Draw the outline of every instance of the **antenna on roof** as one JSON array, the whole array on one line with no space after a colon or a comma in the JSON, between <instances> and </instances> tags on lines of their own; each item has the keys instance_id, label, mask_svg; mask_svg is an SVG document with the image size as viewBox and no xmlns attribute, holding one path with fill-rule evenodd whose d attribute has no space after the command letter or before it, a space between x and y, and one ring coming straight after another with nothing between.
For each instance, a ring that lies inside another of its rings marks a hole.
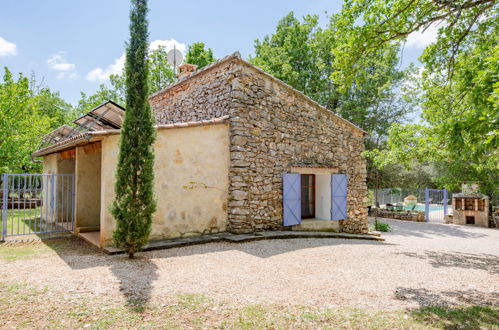
<instances>
[{"instance_id":1,"label":"antenna on roof","mask_svg":"<svg viewBox=\"0 0 499 330\"><path fill-rule=\"evenodd\" d=\"M182 53L178 50L177 50L175 45L174 44L174 48L170 50L167 54L167 62L172 66L173 66L175 74L177 73L177 68L181 63L182 65L183 57Z\"/></svg>"}]
</instances>

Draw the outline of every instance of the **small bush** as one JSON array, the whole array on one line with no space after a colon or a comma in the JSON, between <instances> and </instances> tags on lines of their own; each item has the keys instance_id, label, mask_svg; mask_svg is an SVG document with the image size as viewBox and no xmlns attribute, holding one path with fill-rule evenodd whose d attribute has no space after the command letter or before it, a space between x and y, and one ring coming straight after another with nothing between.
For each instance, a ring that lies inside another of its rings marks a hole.
<instances>
[{"instance_id":1,"label":"small bush","mask_svg":"<svg viewBox=\"0 0 499 330\"><path fill-rule=\"evenodd\" d=\"M383 232L387 232L390 231L390 227L389 224L377 221L375 223L375 230Z\"/></svg>"}]
</instances>

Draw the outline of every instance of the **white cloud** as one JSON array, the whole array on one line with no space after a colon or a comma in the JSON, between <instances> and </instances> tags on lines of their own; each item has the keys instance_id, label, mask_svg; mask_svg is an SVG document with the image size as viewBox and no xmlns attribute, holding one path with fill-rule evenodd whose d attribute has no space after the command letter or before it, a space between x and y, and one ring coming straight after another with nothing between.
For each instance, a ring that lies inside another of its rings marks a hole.
<instances>
[{"instance_id":1,"label":"white cloud","mask_svg":"<svg viewBox=\"0 0 499 330\"><path fill-rule=\"evenodd\" d=\"M67 61L66 56L66 52L62 51L51 56L47 59L47 63L50 68L59 72L56 77L59 79L64 79L66 78L71 79L75 79L79 77L79 75L76 71L76 65Z\"/></svg>"},{"instance_id":2,"label":"white cloud","mask_svg":"<svg viewBox=\"0 0 499 330\"><path fill-rule=\"evenodd\" d=\"M0 38L0 56L13 56L17 55L17 47L15 43L9 42L8 41L1 37Z\"/></svg>"},{"instance_id":3,"label":"white cloud","mask_svg":"<svg viewBox=\"0 0 499 330\"><path fill-rule=\"evenodd\" d=\"M173 39L167 40L155 40L150 43L150 50L155 50L161 46L165 47L166 51L170 51L169 50L174 48L174 45L180 52L185 53L187 48L186 44L182 43L179 42L172 38Z\"/></svg>"},{"instance_id":4,"label":"white cloud","mask_svg":"<svg viewBox=\"0 0 499 330\"><path fill-rule=\"evenodd\" d=\"M86 79L93 82L103 82L109 79L109 76L113 74L119 74L123 70L125 61L125 54L121 54L120 58L116 59L114 63L108 66L107 68L103 69L99 67L92 70L87 74Z\"/></svg>"},{"instance_id":5,"label":"white cloud","mask_svg":"<svg viewBox=\"0 0 499 330\"><path fill-rule=\"evenodd\" d=\"M86 79L93 82L104 82L108 80L110 75L115 74L120 74L124 68L125 62L125 54L122 54L119 58L115 59L114 63L109 65L105 68L98 67L92 70L87 74ZM168 51L175 47L184 54L187 48L186 44L181 43L172 38L173 39L167 40L155 40L150 43L149 50L155 50L162 46Z\"/></svg>"},{"instance_id":6,"label":"white cloud","mask_svg":"<svg viewBox=\"0 0 499 330\"><path fill-rule=\"evenodd\" d=\"M71 79L76 79L80 77L80 75L76 72L72 71L74 72L61 72L55 77L58 79L66 79L64 78Z\"/></svg>"},{"instance_id":7,"label":"white cloud","mask_svg":"<svg viewBox=\"0 0 499 330\"><path fill-rule=\"evenodd\" d=\"M438 27L437 24L433 24L423 31L421 29L410 34L408 38L405 46L406 48L423 49L429 45L437 40Z\"/></svg>"}]
</instances>

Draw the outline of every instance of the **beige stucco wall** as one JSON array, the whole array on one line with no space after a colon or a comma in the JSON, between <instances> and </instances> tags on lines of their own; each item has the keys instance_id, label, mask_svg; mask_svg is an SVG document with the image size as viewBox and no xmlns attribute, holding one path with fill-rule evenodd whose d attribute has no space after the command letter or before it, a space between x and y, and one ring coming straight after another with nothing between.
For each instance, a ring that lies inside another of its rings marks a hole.
<instances>
[{"instance_id":1,"label":"beige stucco wall","mask_svg":"<svg viewBox=\"0 0 499 330\"><path fill-rule=\"evenodd\" d=\"M43 220L63 226L65 222L71 222L73 217L71 210L72 198L72 178L67 176L47 177L42 177L42 192L41 197L43 202L40 213ZM75 157L69 156L70 152L64 154L60 153L49 154L43 158L43 174L75 174ZM50 198L54 195L54 199Z\"/></svg>"},{"instance_id":2,"label":"beige stucco wall","mask_svg":"<svg viewBox=\"0 0 499 330\"><path fill-rule=\"evenodd\" d=\"M55 154L51 154L44 156L43 161L43 174L52 174L57 173L57 163L58 153L53 153Z\"/></svg>"},{"instance_id":3,"label":"beige stucco wall","mask_svg":"<svg viewBox=\"0 0 499 330\"><path fill-rule=\"evenodd\" d=\"M154 216L150 240L186 236L225 231L227 224L227 210L229 154L229 129L227 124L214 125L172 129L161 129L157 131L157 137L155 145L155 198L157 202L157 210ZM101 245L107 245L111 244L115 222L109 211L109 207L112 203L114 195L115 171L118 157L119 141L119 135L105 137L102 143L101 230Z\"/></svg>"},{"instance_id":4,"label":"beige stucco wall","mask_svg":"<svg viewBox=\"0 0 499 330\"><path fill-rule=\"evenodd\" d=\"M100 225L100 204L101 200L100 196L101 190L101 161L100 142L79 147L76 148L76 173L75 177L76 215L75 227L96 227Z\"/></svg>"}]
</instances>

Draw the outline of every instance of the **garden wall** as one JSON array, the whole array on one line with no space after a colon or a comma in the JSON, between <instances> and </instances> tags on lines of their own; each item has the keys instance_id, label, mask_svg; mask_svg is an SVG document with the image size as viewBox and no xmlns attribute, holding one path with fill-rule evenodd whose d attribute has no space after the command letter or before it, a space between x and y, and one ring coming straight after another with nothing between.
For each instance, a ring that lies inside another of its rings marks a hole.
<instances>
[{"instance_id":1,"label":"garden wall","mask_svg":"<svg viewBox=\"0 0 499 330\"><path fill-rule=\"evenodd\" d=\"M424 222L425 220L425 214L424 212L412 211L396 211L382 210L378 209L377 212L377 217L394 219L410 221L419 222ZM374 216L375 214L375 210L374 210L370 212L369 216Z\"/></svg>"}]
</instances>

